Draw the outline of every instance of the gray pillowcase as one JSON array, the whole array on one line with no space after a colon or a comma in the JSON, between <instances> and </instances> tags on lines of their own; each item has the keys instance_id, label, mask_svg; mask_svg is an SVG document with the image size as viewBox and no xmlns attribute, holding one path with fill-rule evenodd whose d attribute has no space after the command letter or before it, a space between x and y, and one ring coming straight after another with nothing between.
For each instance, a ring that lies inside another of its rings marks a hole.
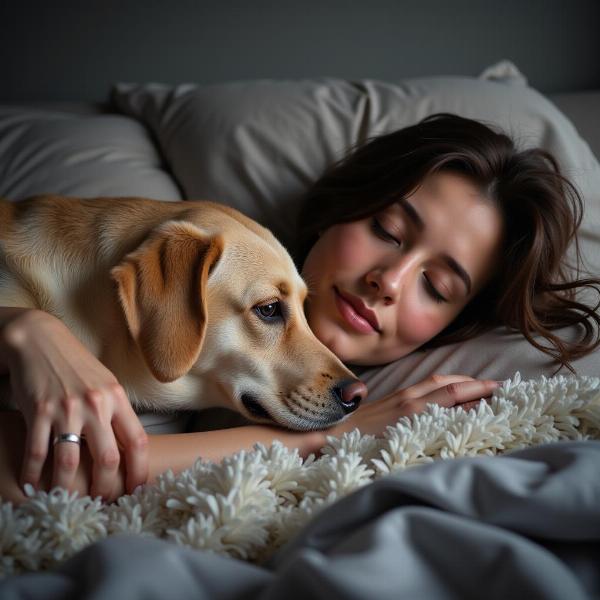
<instances>
[{"instance_id":1,"label":"gray pillowcase","mask_svg":"<svg viewBox=\"0 0 600 600\"><path fill-rule=\"evenodd\" d=\"M117 108L130 116L143 120L153 133L170 168L180 185L186 199L210 199L233 206L271 229L282 242L288 246L295 238L295 221L300 197L321 172L364 133L357 117L366 105L361 91L352 83L339 80L273 81L267 80L202 86L184 85L173 87L156 84L139 85L119 84L114 87L112 97Z\"/></svg>"},{"instance_id":2,"label":"gray pillowcase","mask_svg":"<svg viewBox=\"0 0 600 600\"><path fill-rule=\"evenodd\" d=\"M584 137L596 159L600 160L600 91L579 91L581 92L563 93L557 93L549 95L550 100L565 114L566 114L578 130L585 133Z\"/></svg>"},{"instance_id":3,"label":"gray pillowcase","mask_svg":"<svg viewBox=\"0 0 600 600\"><path fill-rule=\"evenodd\" d=\"M11 200L19 200L32 195L53 193L62 195L84 197L109 196L138 196L166 200L181 200L181 195L176 183L163 168L160 155L144 125L136 120L122 115L96 114L79 114L75 112L18 106L1 106L0 111L0 195Z\"/></svg>"},{"instance_id":4,"label":"gray pillowcase","mask_svg":"<svg viewBox=\"0 0 600 600\"><path fill-rule=\"evenodd\" d=\"M486 70L487 79L461 77L440 77L409 79L398 83L364 80L352 82L336 79L289 81L261 80L212 85L117 84L113 88L112 97L117 109L144 121L154 134L163 153L186 198L216 200L237 208L270 228L288 248L294 248L296 219L302 196L328 165L341 157L350 146L369 137L410 125L435 112L449 112L483 121L510 134L521 148L540 146L552 152L585 199L586 207L581 237L588 268L600 269L600 164L572 124L547 98L525 84L524 79L514 76L502 79Z\"/></svg>"}]
</instances>

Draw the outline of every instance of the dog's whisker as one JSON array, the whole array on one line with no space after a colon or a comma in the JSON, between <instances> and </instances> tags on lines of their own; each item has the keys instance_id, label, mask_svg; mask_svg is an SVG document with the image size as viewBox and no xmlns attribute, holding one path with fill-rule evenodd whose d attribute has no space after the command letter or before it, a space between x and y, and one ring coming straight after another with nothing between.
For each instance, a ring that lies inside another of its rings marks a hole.
<instances>
[{"instance_id":1,"label":"dog's whisker","mask_svg":"<svg viewBox=\"0 0 600 600\"><path fill-rule=\"evenodd\" d=\"M315 403L311 404L311 399L295 391L292 391L287 399L299 408L311 414L319 416L321 412L318 410L319 404ZM292 394L299 396L303 400L309 403L308 406L292 396ZM325 408L325 402L320 404L321 408Z\"/></svg>"}]
</instances>

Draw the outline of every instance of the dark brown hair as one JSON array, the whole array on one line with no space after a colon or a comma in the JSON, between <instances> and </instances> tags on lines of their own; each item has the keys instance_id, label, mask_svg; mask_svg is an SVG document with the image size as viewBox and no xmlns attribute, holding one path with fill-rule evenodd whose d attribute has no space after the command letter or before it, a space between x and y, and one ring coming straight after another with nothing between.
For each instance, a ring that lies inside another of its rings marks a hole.
<instances>
[{"instance_id":1,"label":"dark brown hair","mask_svg":"<svg viewBox=\"0 0 600 600\"><path fill-rule=\"evenodd\" d=\"M320 232L335 224L363 219L374 214L402 197L408 197L430 173L448 171L468 176L500 210L505 224L505 232L502 264L487 286L471 300L455 320L420 348L425 349L468 339L500 325L522 333L531 344L574 372L569 361L587 354L600 345L600 302L593 308L575 299L578 288L590 288L600 294L600 279L591 278L579 279L581 258L576 233L583 215L583 202L576 188L561 172L558 163L551 153L539 148L518 150L511 138L477 121L446 113L439 113L428 117L412 126L371 138L352 148L314 183L306 195L299 217L299 245L295 254L296 263L300 268ZM577 324L583 328L580 341L568 342L553 334L552 330ZM567 264L566 251L574 243L576 265ZM551 344L542 346L533 336L542 336Z\"/></svg>"}]
</instances>

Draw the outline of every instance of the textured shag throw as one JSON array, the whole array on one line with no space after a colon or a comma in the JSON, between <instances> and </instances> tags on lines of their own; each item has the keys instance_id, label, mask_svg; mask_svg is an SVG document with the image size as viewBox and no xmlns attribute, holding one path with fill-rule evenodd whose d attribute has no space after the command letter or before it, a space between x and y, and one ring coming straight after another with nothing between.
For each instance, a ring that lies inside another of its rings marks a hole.
<instances>
[{"instance_id":1,"label":"textured shag throw","mask_svg":"<svg viewBox=\"0 0 600 600\"><path fill-rule=\"evenodd\" d=\"M198 459L192 467L176 475L170 469L160 476L155 485L139 486L132 495L123 496L110 505L57 488L48 493L27 488L28 501L17 507L0 500L0 573L4 575L53 567L91 543L112 534L126 532L165 538L175 543L228 555L260 564L325 508L344 496L379 478L435 460L467 456L490 455L560 440L600 439L600 377L560 376L525 381L516 373L476 408L466 411L459 407L447 409L431 403L422 413L399 419L396 425L388 427L383 438L360 434L357 429L338 438L329 437L318 458L312 455L303 461L296 449L290 450L276 440L269 448L256 443L253 451L240 451L216 464Z\"/></svg>"}]
</instances>

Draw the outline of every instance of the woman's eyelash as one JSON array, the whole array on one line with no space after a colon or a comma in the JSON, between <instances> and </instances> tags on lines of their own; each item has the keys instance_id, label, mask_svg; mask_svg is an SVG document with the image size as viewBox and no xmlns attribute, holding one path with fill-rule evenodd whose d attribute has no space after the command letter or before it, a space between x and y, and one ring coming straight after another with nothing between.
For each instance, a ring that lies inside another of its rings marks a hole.
<instances>
[{"instance_id":1,"label":"woman's eyelash","mask_svg":"<svg viewBox=\"0 0 600 600\"><path fill-rule=\"evenodd\" d=\"M375 234L381 238L385 240L392 241L401 246L401 241L396 238L385 229L377 219L375 216L371 220L371 227Z\"/></svg>"},{"instance_id":2,"label":"woman's eyelash","mask_svg":"<svg viewBox=\"0 0 600 600\"><path fill-rule=\"evenodd\" d=\"M426 282L426 287L429 293L436 302L439 303L448 302L448 300L439 293L432 284L427 276L424 273L423 276Z\"/></svg>"}]
</instances>

